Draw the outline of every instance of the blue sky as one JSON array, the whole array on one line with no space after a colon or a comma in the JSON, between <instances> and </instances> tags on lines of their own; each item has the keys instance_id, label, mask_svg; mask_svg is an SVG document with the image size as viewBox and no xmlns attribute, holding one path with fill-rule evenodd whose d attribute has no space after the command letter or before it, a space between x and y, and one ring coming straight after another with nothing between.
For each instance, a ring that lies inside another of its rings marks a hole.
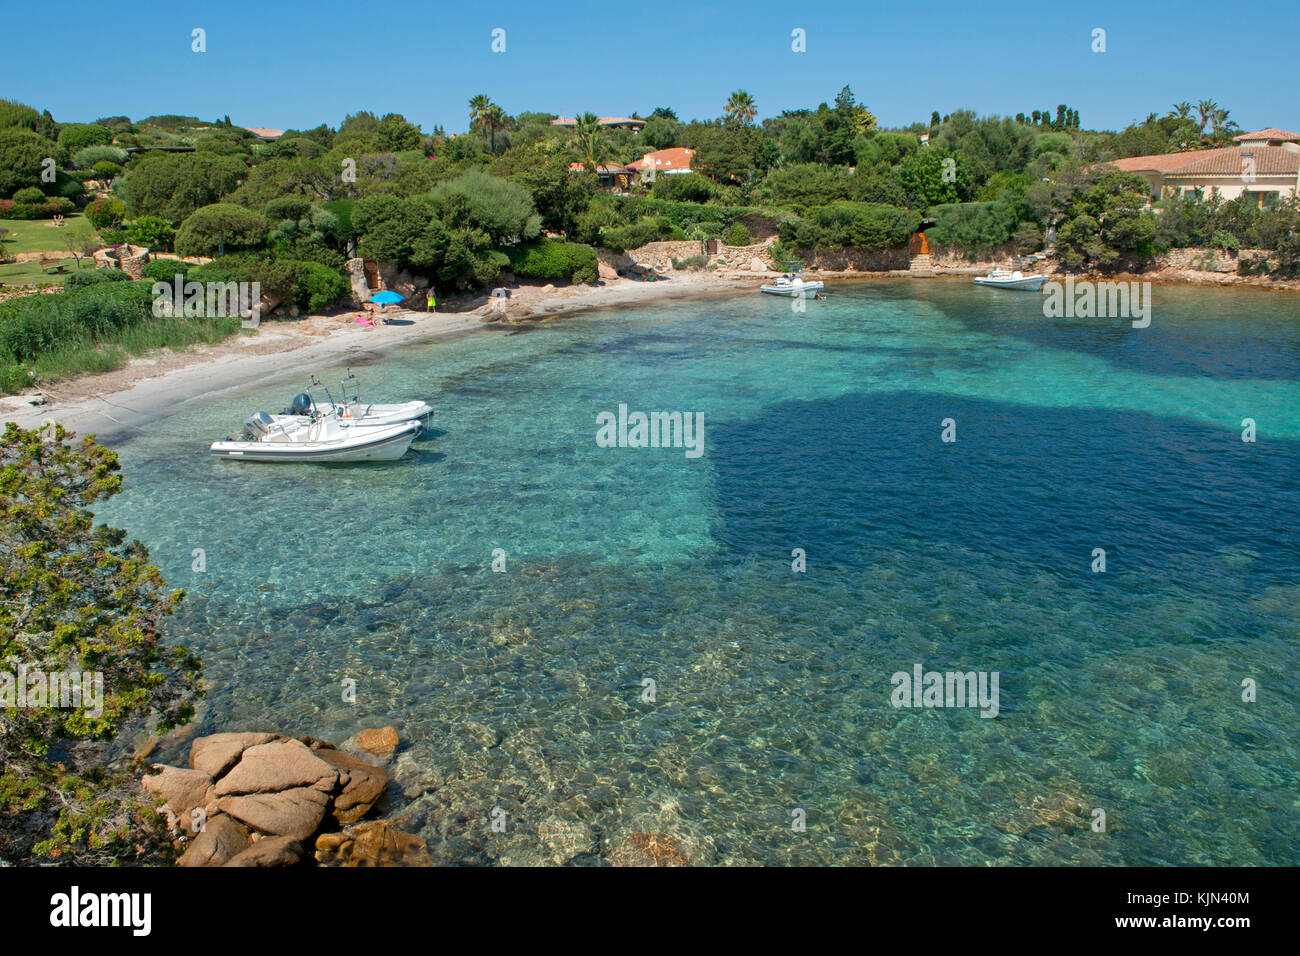
<instances>
[{"instance_id":1,"label":"blue sky","mask_svg":"<svg viewBox=\"0 0 1300 956\"><path fill-rule=\"evenodd\" d=\"M829 101L846 82L887 127L962 108L1007 115L1065 104L1077 108L1087 128L1117 128L1180 100L1215 99L1245 129L1300 126L1295 47L1300 8L1296 0L1234 6L1198 0L1169 4L1096 2L1021 6L942 0L716 4L677 2L414 2L410 0L323 0L319 2L87 3L76 0L58 7L4 0L0 13L6 49L0 96L50 110L58 121L87 121L106 115L192 114L209 120L228 113L238 125L293 129L338 122L354 110L398 111L427 130L439 123L454 133L466 129L466 100L483 91L510 113L528 110L623 115L668 104L684 119L717 117L730 92L743 87L756 98L760 118ZM75 20L88 28L55 44L12 40L48 36ZM191 30L206 29L207 53L191 52ZM806 53L791 52L791 30L806 30ZM1105 29L1106 53L1091 52L1093 28ZM506 52L491 52L493 28L505 29Z\"/></svg>"}]
</instances>

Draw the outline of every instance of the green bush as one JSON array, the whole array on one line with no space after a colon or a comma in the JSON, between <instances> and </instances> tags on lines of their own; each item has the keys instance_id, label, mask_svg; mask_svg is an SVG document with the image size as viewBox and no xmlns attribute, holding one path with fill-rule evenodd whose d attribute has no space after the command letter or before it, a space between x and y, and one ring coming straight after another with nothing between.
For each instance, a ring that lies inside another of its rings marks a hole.
<instances>
[{"instance_id":1,"label":"green bush","mask_svg":"<svg viewBox=\"0 0 1300 956\"><path fill-rule=\"evenodd\" d=\"M297 304L311 313L318 313L326 310L351 293L351 286L347 279L328 267L315 262L299 262L300 270L297 284L296 299Z\"/></svg>"},{"instance_id":2,"label":"green bush","mask_svg":"<svg viewBox=\"0 0 1300 956\"><path fill-rule=\"evenodd\" d=\"M95 163L93 167L93 173L98 177L102 179L111 179L120 175L124 171L124 167L112 161L104 160Z\"/></svg>"},{"instance_id":3,"label":"green bush","mask_svg":"<svg viewBox=\"0 0 1300 956\"><path fill-rule=\"evenodd\" d=\"M131 278L127 273L116 269L101 268L90 271L77 272L69 276L64 282L64 292L74 292L95 285L111 283L131 282Z\"/></svg>"},{"instance_id":4,"label":"green bush","mask_svg":"<svg viewBox=\"0 0 1300 956\"><path fill-rule=\"evenodd\" d=\"M1211 246L1234 256L1238 253L1241 247L1239 242L1236 237L1229 232L1222 230L1218 230L1213 235L1211 241Z\"/></svg>"},{"instance_id":5,"label":"green bush","mask_svg":"<svg viewBox=\"0 0 1300 956\"><path fill-rule=\"evenodd\" d=\"M586 245L549 239L543 239L513 248L506 251L511 270L518 276L537 279L568 279L574 283L594 282L598 275L598 260L595 250Z\"/></svg>"},{"instance_id":6,"label":"green bush","mask_svg":"<svg viewBox=\"0 0 1300 956\"><path fill-rule=\"evenodd\" d=\"M685 174L663 175L657 177L651 191L655 197L670 201L701 203L709 202L715 197L717 190L709 178L697 173L683 173Z\"/></svg>"},{"instance_id":7,"label":"green bush","mask_svg":"<svg viewBox=\"0 0 1300 956\"><path fill-rule=\"evenodd\" d=\"M229 249L247 249L263 245L272 225L264 216L246 208L229 203L215 203L198 209L183 222L175 238L175 251L182 256L210 256L223 254Z\"/></svg>"},{"instance_id":8,"label":"green bush","mask_svg":"<svg viewBox=\"0 0 1300 956\"><path fill-rule=\"evenodd\" d=\"M15 192L12 198L15 203L24 204L39 204L44 203L46 198L44 193L39 188L33 187L26 187Z\"/></svg>"},{"instance_id":9,"label":"green bush","mask_svg":"<svg viewBox=\"0 0 1300 956\"><path fill-rule=\"evenodd\" d=\"M730 246L748 246L752 241L749 231L744 224L738 222L733 224L726 234L725 243Z\"/></svg>"},{"instance_id":10,"label":"green bush","mask_svg":"<svg viewBox=\"0 0 1300 956\"><path fill-rule=\"evenodd\" d=\"M111 162L123 166L127 161L129 155L126 150L116 146L106 145L92 145L84 148L76 152L73 157L73 164L81 169L93 168L98 162Z\"/></svg>"},{"instance_id":11,"label":"green bush","mask_svg":"<svg viewBox=\"0 0 1300 956\"><path fill-rule=\"evenodd\" d=\"M1014 205L1000 202L979 202L942 205L929 210L929 214L937 219L937 225L927 233L931 243L940 247L955 247L968 251L987 252L1010 243L1016 234L1017 214Z\"/></svg>"},{"instance_id":12,"label":"green bush","mask_svg":"<svg viewBox=\"0 0 1300 956\"><path fill-rule=\"evenodd\" d=\"M646 217L628 226L602 230L601 239L606 247L617 252L638 248L650 242L664 240L683 240L687 238L683 229L669 221L666 217Z\"/></svg>"},{"instance_id":13,"label":"green bush","mask_svg":"<svg viewBox=\"0 0 1300 956\"><path fill-rule=\"evenodd\" d=\"M132 244L149 248L155 250L170 251L176 231L168 222L157 216L142 216L131 222L127 228L128 241Z\"/></svg>"},{"instance_id":14,"label":"green bush","mask_svg":"<svg viewBox=\"0 0 1300 956\"><path fill-rule=\"evenodd\" d=\"M847 202L839 202L810 210L806 218L782 222L779 235L784 244L800 249L837 249L846 248L887 249L904 247L920 222L920 213L888 205Z\"/></svg>"},{"instance_id":15,"label":"green bush","mask_svg":"<svg viewBox=\"0 0 1300 956\"><path fill-rule=\"evenodd\" d=\"M184 276L192 269L199 268L181 260L165 259L153 259L143 266L143 275L149 280L155 282L159 281L168 282L174 281L177 274Z\"/></svg>"},{"instance_id":16,"label":"green bush","mask_svg":"<svg viewBox=\"0 0 1300 956\"><path fill-rule=\"evenodd\" d=\"M271 257L257 253L243 252L228 255L203 265L191 268L186 277L187 281L210 282L257 282L263 295L292 303L311 312L322 312L350 294L351 286L347 279L332 268L317 262Z\"/></svg>"},{"instance_id":17,"label":"green bush","mask_svg":"<svg viewBox=\"0 0 1300 956\"><path fill-rule=\"evenodd\" d=\"M7 365L32 362L43 354L77 342L91 341L149 319L152 313L152 300L149 283L107 280L61 294L26 297L0 303L0 353Z\"/></svg>"},{"instance_id":18,"label":"green bush","mask_svg":"<svg viewBox=\"0 0 1300 956\"><path fill-rule=\"evenodd\" d=\"M86 207L84 212L87 219L96 229L101 230L111 227L120 222L124 214L124 207L121 201L101 197L91 201Z\"/></svg>"},{"instance_id":19,"label":"green bush","mask_svg":"<svg viewBox=\"0 0 1300 956\"><path fill-rule=\"evenodd\" d=\"M295 222L307 216L311 204L306 198L293 196L284 196L272 200L265 205L264 213L271 222L280 222L284 220L291 220Z\"/></svg>"}]
</instances>

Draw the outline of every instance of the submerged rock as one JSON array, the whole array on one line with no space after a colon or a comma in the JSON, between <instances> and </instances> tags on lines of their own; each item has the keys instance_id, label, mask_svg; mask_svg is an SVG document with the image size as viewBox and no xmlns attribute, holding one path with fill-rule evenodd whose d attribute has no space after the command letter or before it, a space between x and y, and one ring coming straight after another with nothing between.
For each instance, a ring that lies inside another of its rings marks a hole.
<instances>
[{"instance_id":1,"label":"submerged rock","mask_svg":"<svg viewBox=\"0 0 1300 956\"><path fill-rule=\"evenodd\" d=\"M397 731L391 725L376 729L367 729L359 731L342 744L339 749L345 752L362 757L368 756L377 758L385 762L395 755L399 742Z\"/></svg>"},{"instance_id":2,"label":"submerged rock","mask_svg":"<svg viewBox=\"0 0 1300 956\"><path fill-rule=\"evenodd\" d=\"M584 823L555 816L551 816L542 821L538 826L537 834L542 845L549 854L549 862L557 865L566 863L576 857L595 853L597 849L597 840L591 827Z\"/></svg>"},{"instance_id":3,"label":"submerged rock","mask_svg":"<svg viewBox=\"0 0 1300 956\"><path fill-rule=\"evenodd\" d=\"M315 842L315 859L323 866L363 867L378 866L433 866L434 862L424 842L416 836L395 829L383 821L372 821L347 827L343 832L322 834Z\"/></svg>"}]
</instances>

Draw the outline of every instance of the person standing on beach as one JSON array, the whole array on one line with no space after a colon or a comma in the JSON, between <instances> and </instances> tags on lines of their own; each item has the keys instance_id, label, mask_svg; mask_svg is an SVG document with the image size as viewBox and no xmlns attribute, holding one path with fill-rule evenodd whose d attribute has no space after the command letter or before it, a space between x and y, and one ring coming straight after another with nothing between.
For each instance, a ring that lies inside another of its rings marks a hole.
<instances>
[{"instance_id":1,"label":"person standing on beach","mask_svg":"<svg viewBox=\"0 0 1300 956\"><path fill-rule=\"evenodd\" d=\"M427 307L426 311L431 312L435 311L436 307L436 300L434 291L431 286L427 294Z\"/></svg>"}]
</instances>

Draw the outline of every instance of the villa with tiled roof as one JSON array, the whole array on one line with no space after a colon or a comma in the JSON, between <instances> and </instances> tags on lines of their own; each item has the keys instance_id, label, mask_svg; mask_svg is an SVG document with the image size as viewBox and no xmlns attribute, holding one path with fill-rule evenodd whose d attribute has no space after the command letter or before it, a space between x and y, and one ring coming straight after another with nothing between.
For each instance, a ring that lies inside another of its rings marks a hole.
<instances>
[{"instance_id":1,"label":"villa with tiled roof","mask_svg":"<svg viewBox=\"0 0 1300 956\"><path fill-rule=\"evenodd\" d=\"M646 124L646 120L623 117L601 117L598 121L598 126L610 128L624 128L638 133ZM561 116L551 121L551 126L568 127L573 127L578 124L575 118Z\"/></svg>"},{"instance_id":2,"label":"villa with tiled roof","mask_svg":"<svg viewBox=\"0 0 1300 956\"><path fill-rule=\"evenodd\" d=\"M1187 197L1206 198L1216 191L1226 201L1246 195L1261 207L1300 194L1300 133L1270 128L1235 136L1236 146L1120 159L1109 164L1122 170L1139 174L1149 183L1153 201L1172 192Z\"/></svg>"}]
</instances>

